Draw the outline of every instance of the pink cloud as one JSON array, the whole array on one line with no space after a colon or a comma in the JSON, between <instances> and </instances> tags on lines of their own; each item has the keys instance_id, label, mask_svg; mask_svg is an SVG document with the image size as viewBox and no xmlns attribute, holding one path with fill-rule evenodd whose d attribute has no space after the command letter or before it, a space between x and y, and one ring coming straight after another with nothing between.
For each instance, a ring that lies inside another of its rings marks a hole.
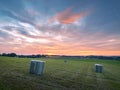
<instances>
[{"instance_id":1,"label":"pink cloud","mask_svg":"<svg viewBox=\"0 0 120 90\"><path fill-rule=\"evenodd\" d=\"M77 13L72 11L72 8L69 8L65 10L56 14L57 15L53 16L54 17L50 19L49 22L53 22L54 20L58 20L59 22L63 24L67 24L74 23L74 22L79 20L87 16L90 12L77 12Z\"/></svg>"}]
</instances>

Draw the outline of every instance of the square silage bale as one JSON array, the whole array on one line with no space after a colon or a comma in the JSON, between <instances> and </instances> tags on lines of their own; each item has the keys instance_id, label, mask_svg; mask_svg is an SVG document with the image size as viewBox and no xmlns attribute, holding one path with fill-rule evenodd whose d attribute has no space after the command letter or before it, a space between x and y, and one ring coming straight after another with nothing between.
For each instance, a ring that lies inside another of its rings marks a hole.
<instances>
[{"instance_id":1,"label":"square silage bale","mask_svg":"<svg viewBox=\"0 0 120 90\"><path fill-rule=\"evenodd\" d=\"M95 64L94 69L95 67L95 72L102 73L103 71L103 65L99 64Z\"/></svg>"},{"instance_id":2,"label":"square silage bale","mask_svg":"<svg viewBox=\"0 0 120 90\"><path fill-rule=\"evenodd\" d=\"M35 73L36 61L35 60L31 60L30 65L30 73L34 74Z\"/></svg>"},{"instance_id":3,"label":"square silage bale","mask_svg":"<svg viewBox=\"0 0 120 90\"><path fill-rule=\"evenodd\" d=\"M30 73L40 75L42 75L44 72L45 65L45 61L35 60L31 60L30 67Z\"/></svg>"},{"instance_id":4,"label":"square silage bale","mask_svg":"<svg viewBox=\"0 0 120 90\"><path fill-rule=\"evenodd\" d=\"M67 63L67 60L64 60L64 63Z\"/></svg>"},{"instance_id":5,"label":"square silage bale","mask_svg":"<svg viewBox=\"0 0 120 90\"><path fill-rule=\"evenodd\" d=\"M36 61L35 73L35 74L42 75L44 73L45 63L44 61L38 61L37 63Z\"/></svg>"}]
</instances>

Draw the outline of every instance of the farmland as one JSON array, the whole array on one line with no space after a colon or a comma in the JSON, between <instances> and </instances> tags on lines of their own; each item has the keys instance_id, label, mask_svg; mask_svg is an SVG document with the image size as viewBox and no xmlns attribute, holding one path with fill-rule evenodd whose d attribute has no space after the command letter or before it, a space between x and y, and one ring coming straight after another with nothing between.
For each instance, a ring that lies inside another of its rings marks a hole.
<instances>
[{"instance_id":1,"label":"farmland","mask_svg":"<svg viewBox=\"0 0 120 90\"><path fill-rule=\"evenodd\" d=\"M110 60L106 60L88 59L70 58L36 58L37 60L41 60L46 61L44 75L40 76L32 74L29 74L29 70L30 62L32 59L33 58L25 58L7 57L2 57L1 55L0 60L0 90L51 90L49 89L54 90L120 90L120 61ZM104 67L104 69L103 73L96 73L94 70L94 64L96 64L97 63L102 64ZM64 60L68 60L67 61L65 64Z\"/></svg>"}]
</instances>

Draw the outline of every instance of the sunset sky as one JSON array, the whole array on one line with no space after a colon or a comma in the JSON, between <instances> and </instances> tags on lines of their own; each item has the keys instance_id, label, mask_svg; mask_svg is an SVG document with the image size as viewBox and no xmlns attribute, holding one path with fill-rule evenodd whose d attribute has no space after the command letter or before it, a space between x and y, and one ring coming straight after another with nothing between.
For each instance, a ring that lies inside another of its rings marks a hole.
<instances>
[{"instance_id":1,"label":"sunset sky","mask_svg":"<svg viewBox=\"0 0 120 90\"><path fill-rule=\"evenodd\" d=\"M7 53L14 52L18 54L38 54L59 55L120 55L120 0L0 0L0 53Z\"/></svg>"}]
</instances>

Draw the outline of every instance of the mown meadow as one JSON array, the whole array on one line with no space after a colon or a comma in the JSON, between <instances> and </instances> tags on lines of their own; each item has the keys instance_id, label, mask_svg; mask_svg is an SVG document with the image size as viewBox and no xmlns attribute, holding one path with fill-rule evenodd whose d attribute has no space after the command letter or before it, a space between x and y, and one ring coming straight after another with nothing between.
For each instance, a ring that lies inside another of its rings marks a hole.
<instances>
[{"instance_id":1,"label":"mown meadow","mask_svg":"<svg viewBox=\"0 0 120 90\"><path fill-rule=\"evenodd\" d=\"M36 75L32 74L29 74L29 70L30 62L32 59L33 58L27 58L7 57L2 57L1 55L0 60L0 90L120 90L120 61L112 60L104 60L90 59L70 58L59 58L61 57L55 58L35 58L33 59L46 61L45 67L45 71L43 75L41 76ZM97 63L101 64L104 66L104 70L103 73L96 73L94 69L94 64L96 64ZM64 60L68 60L67 61L65 64Z\"/></svg>"}]
</instances>

